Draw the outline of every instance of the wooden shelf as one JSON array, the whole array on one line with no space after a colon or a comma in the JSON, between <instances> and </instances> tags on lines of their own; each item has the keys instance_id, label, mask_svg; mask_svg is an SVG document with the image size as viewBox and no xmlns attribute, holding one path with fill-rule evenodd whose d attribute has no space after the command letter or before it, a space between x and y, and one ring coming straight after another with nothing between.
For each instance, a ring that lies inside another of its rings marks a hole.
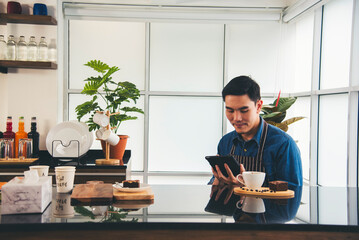
<instances>
[{"instance_id":1,"label":"wooden shelf","mask_svg":"<svg viewBox=\"0 0 359 240\"><path fill-rule=\"evenodd\" d=\"M4 60L0 60L0 73L6 73L8 72L8 68L21 68L40 69L57 69L57 64L53 62L43 62L23 61L14 61Z\"/></svg>"},{"instance_id":2,"label":"wooden shelf","mask_svg":"<svg viewBox=\"0 0 359 240\"><path fill-rule=\"evenodd\" d=\"M57 23L56 19L51 16L35 15L15 14L10 14L0 13L0 23L1 25L5 25L8 23L15 23L28 24L47 25L57 25Z\"/></svg>"}]
</instances>

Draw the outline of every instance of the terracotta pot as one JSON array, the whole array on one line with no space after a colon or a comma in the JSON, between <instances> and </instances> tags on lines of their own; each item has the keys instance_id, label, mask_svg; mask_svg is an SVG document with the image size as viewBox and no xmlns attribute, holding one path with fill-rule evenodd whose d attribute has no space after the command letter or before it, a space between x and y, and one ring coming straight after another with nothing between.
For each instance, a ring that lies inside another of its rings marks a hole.
<instances>
[{"instance_id":1,"label":"terracotta pot","mask_svg":"<svg viewBox=\"0 0 359 240\"><path fill-rule=\"evenodd\" d=\"M125 150L127 142L127 139L130 137L127 135L118 135L120 138L120 140L117 145L114 146L110 145L110 159L118 159L122 161ZM106 142L102 140L101 139L101 143L102 149L106 157Z\"/></svg>"}]
</instances>

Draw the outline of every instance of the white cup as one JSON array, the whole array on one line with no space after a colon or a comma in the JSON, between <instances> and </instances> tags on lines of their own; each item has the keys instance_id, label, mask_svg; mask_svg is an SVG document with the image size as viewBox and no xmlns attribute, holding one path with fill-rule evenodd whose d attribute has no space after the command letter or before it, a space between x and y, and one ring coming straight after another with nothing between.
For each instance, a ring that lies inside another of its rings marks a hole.
<instances>
[{"instance_id":1,"label":"white cup","mask_svg":"<svg viewBox=\"0 0 359 240\"><path fill-rule=\"evenodd\" d=\"M67 193L57 193L56 196L55 203L52 203L53 208L52 210L54 217L63 218L69 218L74 216L74 208L75 207L71 206L71 194Z\"/></svg>"},{"instance_id":2,"label":"white cup","mask_svg":"<svg viewBox=\"0 0 359 240\"><path fill-rule=\"evenodd\" d=\"M109 123L109 118L106 114L100 113L95 113L93 117L93 122L94 122L102 127L106 127Z\"/></svg>"},{"instance_id":3,"label":"white cup","mask_svg":"<svg viewBox=\"0 0 359 240\"><path fill-rule=\"evenodd\" d=\"M103 134L106 130L106 128L101 128L99 129L95 132L96 136L98 139L102 139L103 135Z\"/></svg>"},{"instance_id":4,"label":"white cup","mask_svg":"<svg viewBox=\"0 0 359 240\"><path fill-rule=\"evenodd\" d=\"M114 133L110 130L106 130L106 132L105 130L102 136L102 139L109 143L109 144L114 146L117 145L120 139L119 136Z\"/></svg>"},{"instance_id":5,"label":"white cup","mask_svg":"<svg viewBox=\"0 0 359 240\"><path fill-rule=\"evenodd\" d=\"M252 213L261 213L265 212L265 208L264 201L260 198L250 197L246 196L242 205L242 210L243 212Z\"/></svg>"},{"instance_id":6,"label":"white cup","mask_svg":"<svg viewBox=\"0 0 359 240\"><path fill-rule=\"evenodd\" d=\"M265 173L263 172L250 171L246 171L242 173L243 181L244 179L245 186L251 189L258 189L262 187L265 177Z\"/></svg>"},{"instance_id":7,"label":"white cup","mask_svg":"<svg viewBox=\"0 0 359 240\"><path fill-rule=\"evenodd\" d=\"M48 176L49 166L43 165L37 165L33 166L30 166L29 169L32 170L36 170L38 173L39 177Z\"/></svg>"},{"instance_id":8,"label":"white cup","mask_svg":"<svg viewBox=\"0 0 359 240\"><path fill-rule=\"evenodd\" d=\"M66 193L70 192L73 188L74 182L75 173L76 169L74 166L57 166L59 167L55 167L56 183L57 188L57 192L62 193Z\"/></svg>"}]
</instances>

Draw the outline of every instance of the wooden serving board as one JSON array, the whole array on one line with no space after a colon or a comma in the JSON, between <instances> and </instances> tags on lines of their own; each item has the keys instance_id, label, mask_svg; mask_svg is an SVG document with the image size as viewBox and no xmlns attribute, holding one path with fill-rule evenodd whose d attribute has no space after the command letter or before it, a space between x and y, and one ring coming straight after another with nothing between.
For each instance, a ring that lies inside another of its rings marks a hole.
<instances>
[{"instance_id":1,"label":"wooden serving board","mask_svg":"<svg viewBox=\"0 0 359 240\"><path fill-rule=\"evenodd\" d=\"M39 159L40 158L30 158L24 159L14 158L10 158L6 160L5 158L0 158L0 165L6 165L23 164L30 164L35 161Z\"/></svg>"},{"instance_id":2,"label":"wooden serving board","mask_svg":"<svg viewBox=\"0 0 359 240\"><path fill-rule=\"evenodd\" d=\"M114 189L113 195L116 200L152 200L154 199L154 195L152 190L151 188L140 192L125 192L119 191Z\"/></svg>"},{"instance_id":3,"label":"wooden serving board","mask_svg":"<svg viewBox=\"0 0 359 240\"><path fill-rule=\"evenodd\" d=\"M234 188L234 193L240 195L250 196L263 198L274 199L288 199L293 198L295 194L294 191L290 190L284 191L279 191L275 192L273 191L271 192L268 187L262 187L260 190L256 191L252 189L248 189L247 187L238 187Z\"/></svg>"},{"instance_id":4,"label":"wooden serving board","mask_svg":"<svg viewBox=\"0 0 359 240\"><path fill-rule=\"evenodd\" d=\"M123 200L115 202L111 205L114 207L116 207L124 209L128 209L132 210L144 208L148 207L154 203L154 200L152 199L148 200Z\"/></svg>"},{"instance_id":5,"label":"wooden serving board","mask_svg":"<svg viewBox=\"0 0 359 240\"><path fill-rule=\"evenodd\" d=\"M75 205L76 204L80 203L91 204L103 204L112 203L113 197L113 189L112 184L77 184L73 190L71 197L71 204Z\"/></svg>"}]
</instances>

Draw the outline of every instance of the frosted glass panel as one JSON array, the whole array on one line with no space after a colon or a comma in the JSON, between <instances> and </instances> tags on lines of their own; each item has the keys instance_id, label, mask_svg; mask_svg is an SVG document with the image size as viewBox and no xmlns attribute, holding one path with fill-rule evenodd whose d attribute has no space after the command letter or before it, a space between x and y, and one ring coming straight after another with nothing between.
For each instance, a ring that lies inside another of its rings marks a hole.
<instances>
[{"instance_id":1,"label":"frosted glass panel","mask_svg":"<svg viewBox=\"0 0 359 240\"><path fill-rule=\"evenodd\" d=\"M297 98L297 100L287 112L287 116L286 116L285 120L294 117L305 117L305 118L294 123L290 125L287 133L292 136L292 137L296 142L300 150L301 154L303 173L303 178L309 180L310 155L310 122L311 122L310 118L311 104L310 97L300 97L302 98Z\"/></svg>"},{"instance_id":2,"label":"frosted glass panel","mask_svg":"<svg viewBox=\"0 0 359 240\"><path fill-rule=\"evenodd\" d=\"M228 38L228 44L226 48L228 59L228 77L227 81L239 75L251 75L258 83L261 87L261 92L275 92L279 87L276 79L278 67L278 56L280 44L280 23L276 22L265 22L257 21L255 22L245 22L237 24L228 24L226 29Z\"/></svg>"},{"instance_id":3,"label":"frosted glass panel","mask_svg":"<svg viewBox=\"0 0 359 240\"><path fill-rule=\"evenodd\" d=\"M83 65L93 59L101 60L111 66L118 66L121 70L114 74L113 81L129 81L137 85L140 90L144 90L145 74L145 23L100 21L74 20L69 20L69 83L70 89L82 89L84 84L83 80L91 76L97 76L99 73Z\"/></svg>"},{"instance_id":4,"label":"frosted glass panel","mask_svg":"<svg viewBox=\"0 0 359 240\"><path fill-rule=\"evenodd\" d=\"M319 115L319 121L318 166L318 184L326 186L346 186L347 178L347 135L348 113L348 94L340 94L336 95L320 96Z\"/></svg>"},{"instance_id":5,"label":"frosted glass panel","mask_svg":"<svg viewBox=\"0 0 359 240\"><path fill-rule=\"evenodd\" d=\"M349 83L350 55L352 22L352 16L353 0L341 0L339 1L330 1L324 8L322 41L321 72L321 77L320 88L324 89L340 87L347 87Z\"/></svg>"},{"instance_id":6,"label":"frosted glass panel","mask_svg":"<svg viewBox=\"0 0 359 240\"><path fill-rule=\"evenodd\" d=\"M283 71L285 71L285 76L283 80L283 84L289 92L302 92L311 90L312 64L313 42L314 14L310 14L296 22L288 25L287 34L286 38L288 42L285 44L286 48L286 52L283 52L282 60L284 68Z\"/></svg>"},{"instance_id":7,"label":"frosted glass panel","mask_svg":"<svg viewBox=\"0 0 359 240\"><path fill-rule=\"evenodd\" d=\"M131 156L129 164L131 166L131 170L138 171L143 171L144 141L144 115L137 113L128 113L128 115L135 116L139 119L126 121L121 124L117 133L123 135L128 135L130 136L127 142L126 149L131 149ZM77 120L76 115L75 108L80 104L86 101L92 99L87 96L80 94L69 94L69 120ZM136 105L131 102L131 104L123 104L123 106L135 106L144 110L144 98L141 96ZM95 140L91 148L92 149L101 149L101 145L99 140ZM80 120L83 122L87 121L89 116L85 116ZM102 108L105 105L100 104Z\"/></svg>"},{"instance_id":8,"label":"frosted glass panel","mask_svg":"<svg viewBox=\"0 0 359 240\"><path fill-rule=\"evenodd\" d=\"M348 193L347 192L347 188L318 188L318 224L325 224L344 225L348 224L348 208L347 210L348 202L347 197ZM337 195L342 196L338 198L334 196Z\"/></svg>"},{"instance_id":9,"label":"frosted glass panel","mask_svg":"<svg viewBox=\"0 0 359 240\"><path fill-rule=\"evenodd\" d=\"M151 23L150 44L150 89L153 91L182 91L205 92L216 92L221 91L223 79L223 53L224 31L224 26L220 24L168 23Z\"/></svg>"},{"instance_id":10,"label":"frosted glass panel","mask_svg":"<svg viewBox=\"0 0 359 240\"><path fill-rule=\"evenodd\" d=\"M217 151L217 145L221 137L222 129L222 99L219 97L181 97L151 96L149 104L149 150L148 165L149 171L197 171L210 172L211 169L204 157L207 155L215 155Z\"/></svg>"}]
</instances>

